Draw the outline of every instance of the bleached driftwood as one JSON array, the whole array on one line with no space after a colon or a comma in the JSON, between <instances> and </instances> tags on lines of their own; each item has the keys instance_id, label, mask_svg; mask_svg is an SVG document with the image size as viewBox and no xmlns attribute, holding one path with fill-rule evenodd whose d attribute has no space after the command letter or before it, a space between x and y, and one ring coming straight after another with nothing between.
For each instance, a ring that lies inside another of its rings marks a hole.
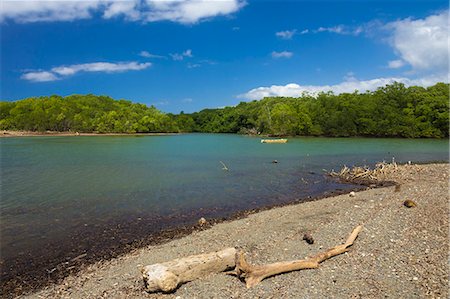
<instances>
[{"instance_id":1,"label":"bleached driftwood","mask_svg":"<svg viewBox=\"0 0 450 299\"><path fill-rule=\"evenodd\" d=\"M235 267L235 260L237 252L235 248L228 248L221 251L191 256L170 261L146 266L141 270L147 291L152 292L162 291L165 292L170 292L176 289L181 284L212 273L218 273Z\"/></svg>"},{"instance_id":2,"label":"bleached driftwood","mask_svg":"<svg viewBox=\"0 0 450 299\"><path fill-rule=\"evenodd\" d=\"M299 260L262 265L252 265L247 262L242 251L239 252L236 257L236 266L234 274L241 278L245 279L247 289L259 283L265 278L279 274L304 269L311 269L318 268L320 263L325 260L348 251L348 248L353 245L354 241L363 227L360 225L355 228L349 236L347 240L344 244L336 246L316 255L303 260Z\"/></svg>"},{"instance_id":3,"label":"bleached driftwood","mask_svg":"<svg viewBox=\"0 0 450 299\"><path fill-rule=\"evenodd\" d=\"M331 171L329 174L330 176L339 178L345 181L351 182L366 181L373 182L375 183L384 181L388 175L394 173L398 170L398 164L394 161L391 163L386 163L384 162L376 164L374 170L366 166L362 167L357 167L349 168L345 166L338 172Z\"/></svg>"}]
</instances>

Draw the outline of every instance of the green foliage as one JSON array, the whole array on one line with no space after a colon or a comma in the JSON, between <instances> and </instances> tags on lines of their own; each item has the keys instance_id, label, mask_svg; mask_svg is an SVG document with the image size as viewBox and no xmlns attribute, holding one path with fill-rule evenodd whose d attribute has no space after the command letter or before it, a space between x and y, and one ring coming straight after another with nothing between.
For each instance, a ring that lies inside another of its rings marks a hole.
<instances>
[{"instance_id":1,"label":"green foliage","mask_svg":"<svg viewBox=\"0 0 450 299\"><path fill-rule=\"evenodd\" d=\"M177 115L163 113L152 107L123 100L116 101L106 96L76 95L66 97L54 96L27 99L15 102L0 102L0 129L11 130L50 131L107 132L127 133L144 132L194 132L227 133L251 132L279 136L287 135L330 136L364 136L417 138L422 137L443 138L449 136L449 84L440 83L427 88L413 86L408 88L400 83L394 83L371 92L361 93L356 92L336 95L330 92L313 96L306 94L299 98L279 97L265 98L259 101L243 102L234 107L228 107L221 109L207 109L191 114L181 113Z\"/></svg>"},{"instance_id":2,"label":"green foliage","mask_svg":"<svg viewBox=\"0 0 450 299\"><path fill-rule=\"evenodd\" d=\"M259 101L243 102L235 107L229 107L222 109L206 109L190 115L195 125L191 123L188 131L229 133L250 132L279 136L287 135L330 136L362 136L418 138L423 137L443 138L449 136L449 84L439 83L429 88L415 87L406 88L402 83L395 83L378 89L374 92L358 93L344 93L337 96L330 92L321 93L314 97L305 93L301 98L275 97L265 98Z\"/></svg>"},{"instance_id":3,"label":"green foliage","mask_svg":"<svg viewBox=\"0 0 450 299\"><path fill-rule=\"evenodd\" d=\"M69 131L106 133L107 132L124 133L157 132L178 132L178 128L171 117L159 111L154 106L148 107L142 104L135 104L129 101L122 100L116 101L109 97L90 95L74 95L66 97L54 96L27 99L14 102L0 102L0 129L9 130L44 131Z\"/></svg>"}]
</instances>

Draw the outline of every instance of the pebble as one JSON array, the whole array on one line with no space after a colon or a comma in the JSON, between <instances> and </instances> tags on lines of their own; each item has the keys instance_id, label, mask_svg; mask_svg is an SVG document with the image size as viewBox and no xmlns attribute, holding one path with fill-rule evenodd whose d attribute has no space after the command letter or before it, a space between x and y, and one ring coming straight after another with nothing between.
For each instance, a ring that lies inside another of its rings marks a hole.
<instances>
[{"instance_id":1,"label":"pebble","mask_svg":"<svg viewBox=\"0 0 450 299\"><path fill-rule=\"evenodd\" d=\"M198 220L198 224L201 226L203 226L207 224L207 220L203 217L202 217Z\"/></svg>"}]
</instances>

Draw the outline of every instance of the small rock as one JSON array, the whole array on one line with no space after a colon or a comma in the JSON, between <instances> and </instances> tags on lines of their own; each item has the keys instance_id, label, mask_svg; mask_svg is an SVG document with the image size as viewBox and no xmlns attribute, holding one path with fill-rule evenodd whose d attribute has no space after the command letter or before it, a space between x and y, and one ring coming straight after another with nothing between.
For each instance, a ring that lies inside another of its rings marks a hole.
<instances>
[{"instance_id":1,"label":"small rock","mask_svg":"<svg viewBox=\"0 0 450 299\"><path fill-rule=\"evenodd\" d=\"M314 242L314 240L311 234L309 233L305 233L303 237L303 241L304 240L309 244L313 244Z\"/></svg>"},{"instance_id":2,"label":"small rock","mask_svg":"<svg viewBox=\"0 0 450 299\"><path fill-rule=\"evenodd\" d=\"M353 191L349 193L350 198L351 197L355 197L356 195L357 194Z\"/></svg>"},{"instance_id":3,"label":"small rock","mask_svg":"<svg viewBox=\"0 0 450 299\"><path fill-rule=\"evenodd\" d=\"M409 200L405 200L403 203L404 206L408 208L416 207L417 205L414 201L407 199Z\"/></svg>"},{"instance_id":4,"label":"small rock","mask_svg":"<svg viewBox=\"0 0 450 299\"><path fill-rule=\"evenodd\" d=\"M273 160L273 161L271 162L275 164L279 162L277 160Z\"/></svg>"},{"instance_id":5,"label":"small rock","mask_svg":"<svg viewBox=\"0 0 450 299\"><path fill-rule=\"evenodd\" d=\"M208 223L206 219L203 217L202 217L198 220L198 224L201 226L204 226Z\"/></svg>"}]
</instances>

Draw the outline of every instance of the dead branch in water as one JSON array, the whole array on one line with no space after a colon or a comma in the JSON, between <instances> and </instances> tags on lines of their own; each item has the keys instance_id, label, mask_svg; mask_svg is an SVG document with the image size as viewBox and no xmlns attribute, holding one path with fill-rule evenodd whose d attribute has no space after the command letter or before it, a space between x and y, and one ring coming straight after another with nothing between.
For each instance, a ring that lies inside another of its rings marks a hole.
<instances>
[{"instance_id":1,"label":"dead branch in water","mask_svg":"<svg viewBox=\"0 0 450 299\"><path fill-rule=\"evenodd\" d=\"M219 161L223 166L223 168L222 169L226 171L228 171L229 170L227 166L226 166L224 162L220 161Z\"/></svg>"},{"instance_id":2,"label":"dead branch in water","mask_svg":"<svg viewBox=\"0 0 450 299\"><path fill-rule=\"evenodd\" d=\"M374 169L367 167L369 166L348 168L345 164L344 167L338 172L332 171L328 173L330 176L338 178L344 181L358 183L373 183L377 184L386 180L388 175L392 174L398 170L398 166L396 162L388 163L382 162L376 164Z\"/></svg>"}]
</instances>

